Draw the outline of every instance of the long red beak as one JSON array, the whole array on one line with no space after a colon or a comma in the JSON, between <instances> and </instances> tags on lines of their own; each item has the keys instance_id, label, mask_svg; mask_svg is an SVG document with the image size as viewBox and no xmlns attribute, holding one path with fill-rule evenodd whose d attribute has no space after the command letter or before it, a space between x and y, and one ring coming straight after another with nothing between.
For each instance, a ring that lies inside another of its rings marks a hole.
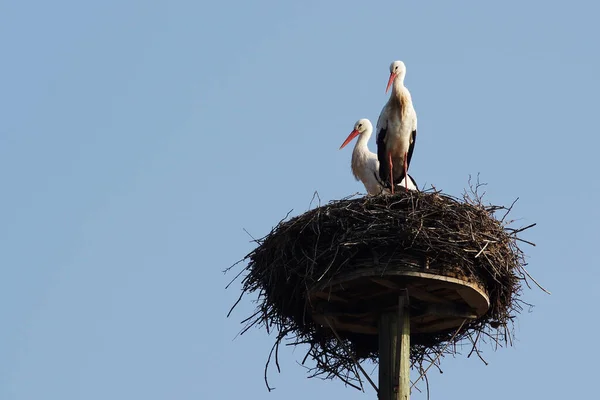
<instances>
[{"instance_id":1,"label":"long red beak","mask_svg":"<svg viewBox=\"0 0 600 400\"><path fill-rule=\"evenodd\" d=\"M360 132L356 129L352 131L344 142L340 147L340 149L341 149L347 145L349 143L357 136L358 136Z\"/></svg>"},{"instance_id":2,"label":"long red beak","mask_svg":"<svg viewBox=\"0 0 600 400\"><path fill-rule=\"evenodd\" d=\"M393 82L396 77L396 75L395 73L391 73L390 75L386 89L386 93L387 93Z\"/></svg>"}]
</instances>

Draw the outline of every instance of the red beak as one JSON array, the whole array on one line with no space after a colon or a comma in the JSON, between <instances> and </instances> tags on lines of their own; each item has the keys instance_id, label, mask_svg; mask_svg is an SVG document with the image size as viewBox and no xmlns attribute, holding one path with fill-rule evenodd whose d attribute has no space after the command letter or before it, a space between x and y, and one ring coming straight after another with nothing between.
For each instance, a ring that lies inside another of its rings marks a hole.
<instances>
[{"instance_id":1,"label":"red beak","mask_svg":"<svg viewBox=\"0 0 600 400\"><path fill-rule=\"evenodd\" d=\"M356 129L352 131L344 142L340 147L340 149L341 149L347 145L349 143L357 136L358 136L360 132Z\"/></svg>"},{"instance_id":2,"label":"red beak","mask_svg":"<svg viewBox=\"0 0 600 400\"><path fill-rule=\"evenodd\" d=\"M396 74L395 73L391 73L390 75L386 89L386 93L387 93L395 78L396 78Z\"/></svg>"}]
</instances>

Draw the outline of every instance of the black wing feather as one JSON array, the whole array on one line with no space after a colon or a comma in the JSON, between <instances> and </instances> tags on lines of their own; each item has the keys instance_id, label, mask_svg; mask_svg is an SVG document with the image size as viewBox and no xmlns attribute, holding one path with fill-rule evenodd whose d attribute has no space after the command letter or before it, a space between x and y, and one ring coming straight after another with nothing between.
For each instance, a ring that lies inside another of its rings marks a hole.
<instances>
[{"instance_id":1,"label":"black wing feather","mask_svg":"<svg viewBox=\"0 0 600 400\"><path fill-rule=\"evenodd\" d=\"M408 152L407 155L407 171L408 171L413 153L415 145L416 139L416 135L417 133L416 128L412 133L410 138L411 142L409 146Z\"/></svg>"},{"instance_id":2,"label":"black wing feather","mask_svg":"<svg viewBox=\"0 0 600 400\"><path fill-rule=\"evenodd\" d=\"M387 128L381 128L377 135L376 141L377 147L377 153L379 164L379 178L383 183L385 187L390 187L389 178L389 167L386 155L387 151L386 150L385 138L387 133Z\"/></svg>"},{"instance_id":3,"label":"black wing feather","mask_svg":"<svg viewBox=\"0 0 600 400\"><path fill-rule=\"evenodd\" d=\"M419 191L418 186L416 182L413 177L409 174L408 175L409 180L413 183L413 184L416 188L417 191Z\"/></svg>"}]
</instances>

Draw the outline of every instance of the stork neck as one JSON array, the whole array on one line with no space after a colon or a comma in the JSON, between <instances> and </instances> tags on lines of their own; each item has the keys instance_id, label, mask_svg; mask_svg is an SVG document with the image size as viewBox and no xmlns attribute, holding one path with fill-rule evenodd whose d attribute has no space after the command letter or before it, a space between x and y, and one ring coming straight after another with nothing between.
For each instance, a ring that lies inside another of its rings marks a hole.
<instances>
[{"instance_id":1,"label":"stork neck","mask_svg":"<svg viewBox=\"0 0 600 400\"><path fill-rule=\"evenodd\" d=\"M355 150L358 150L367 149L368 145L368 141L371 135L371 131L365 131L364 133L360 134L357 141L355 146Z\"/></svg>"},{"instance_id":2,"label":"stork neck","mask_svg":"<svg viewBox=\"0 0 600 400\"><path fill-rule=\"evenodd\" d=\"M398 95L401 93L404 87L404 76L401 75L396 78L393 83L393 94Z\"/></svg>"}]
</instances>

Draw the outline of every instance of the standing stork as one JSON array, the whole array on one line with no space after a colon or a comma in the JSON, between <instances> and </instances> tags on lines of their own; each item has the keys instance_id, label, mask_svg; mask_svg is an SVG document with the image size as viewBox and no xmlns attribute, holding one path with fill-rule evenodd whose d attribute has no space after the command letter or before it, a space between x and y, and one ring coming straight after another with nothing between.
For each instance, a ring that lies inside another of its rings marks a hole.
<instances>
[{"instance_id":1,"label":"standing stork","mask_svg":"<svg viewBox=\"0 0 600 400\"><path fill-rule=\"evenodd\" d=\"M373 128L372 124L369 119L360 119L355 123L353 131L349 135L340 147L342 149L355 138L359 136L353 151L351 162L351 167L354 177L358 180L362 181L369 195L389 194L389 191L383 187L379 175L379 162L375 153L371 152L368 148L368 141L372 134ZM408 174L408 185L405 178L399 185L411 190L417 190L416 181Z\"/></svg>"},{"instance_id":2,"label":"standing stork","mask_svg":"<svg viewBox=\"0 0 600 400\"><path fill-rule=\"evenodd\" d=\"M394 61L390 66L390 75L386 89L386 93L393 84L392 92L388 101L383 108L377 123L377 142L379 166L379 174L385 186L391 188L392 195L394 192L394 181L398 182L408 175L408 170L414 149L417 130L417 117L412 102L410 93L404 85L406 70L405 64L401 61Z\"/></svg>"}]
</instances>

